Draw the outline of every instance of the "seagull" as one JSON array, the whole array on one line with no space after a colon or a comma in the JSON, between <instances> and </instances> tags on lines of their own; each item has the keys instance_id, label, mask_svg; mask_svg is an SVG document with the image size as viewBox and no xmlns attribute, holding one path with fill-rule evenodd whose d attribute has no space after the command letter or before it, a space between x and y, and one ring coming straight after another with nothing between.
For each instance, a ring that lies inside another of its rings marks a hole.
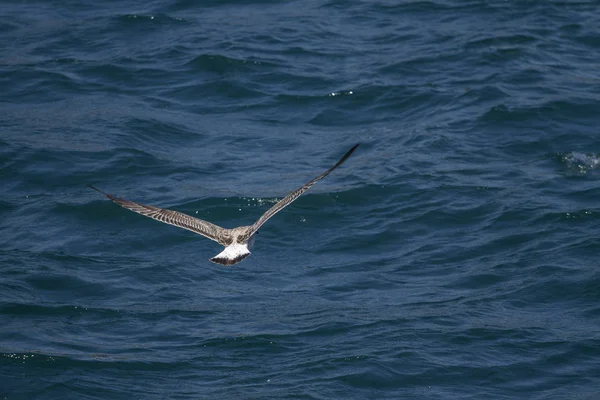
<instances>
[{"instance_id":1,"label":"seagull","mask_svg":"<svg viewBox=\"0 0 600 400\"><path fill-rule=\"evenodd\" d=\"M253 225L237 227L232 229L226 229L201 219L176 211L138 203L117 197L107 193L91 185L89 187L103 194L115 203L127 209L158 221L188 230L206 237L226 247L223 251L209 261L226 266L230 266L238 263L245 259L251 254L250 250L253 246L257 232L270 218L297 199L297 198L347 160L361 143L354 146L333 166L317 177L290 193L263 214Z\"/></svg>"}]
</instances>

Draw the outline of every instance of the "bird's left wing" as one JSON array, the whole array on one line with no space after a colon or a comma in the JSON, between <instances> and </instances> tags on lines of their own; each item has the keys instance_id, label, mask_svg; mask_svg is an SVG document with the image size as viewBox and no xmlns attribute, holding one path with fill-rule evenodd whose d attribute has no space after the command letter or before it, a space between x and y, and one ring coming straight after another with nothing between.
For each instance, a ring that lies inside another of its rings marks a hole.
<instances>
[{"instance_id":1,"label":"bird's left wing","mask_svg":"<svg viewBox=\"0 0 600 400\"><path fill-rule=\"evenodd\" d=\"M196 218L180 212L172 210L164 209L158 207L141 204L114 196L106 193L91 185L87 185L93 189L103 194L117 204L127 209L158 221L188 230L206 237L226 246L231 243L231 239L230 235L225 235L226 229L201 219Z\"/></svg>"}]
</instances>

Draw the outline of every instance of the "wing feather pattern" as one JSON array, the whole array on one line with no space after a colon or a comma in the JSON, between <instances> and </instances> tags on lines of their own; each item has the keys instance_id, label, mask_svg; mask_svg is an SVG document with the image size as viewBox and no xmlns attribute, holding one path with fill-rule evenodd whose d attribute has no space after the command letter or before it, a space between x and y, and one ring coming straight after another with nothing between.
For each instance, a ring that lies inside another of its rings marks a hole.
<instances>
[{"instance_id":1,"label":"wing feather pattern","mask_svg":"<svg viewBox=\"0 0 600 400\"><path fill-rule=\"evenodd\" d=\"M261 226L277 213L297 199L301 195L313 186L317 182L329 174L347 160L358 147L361 144L359 143L354 146L332 167L320 175L299 188L293 191L277 203L263 214L252 226L253 229L248 233L248 237L258 231Z\"/></svg>"},{"instance_id":2,"label":"wing feather pattern","mask_svg":"<svg viewBox=\"0 0 600 400\"><path fill-rule=\"evenodd\" d=\"M230 244L231 240L227 241L223 234L226 230L221 227L204 220L199 219L177 211L141 204L114 196L106 193L91 185L87 185L93 189L103 194L115 203L124 208L161 222L185 229L204 236L221 244L226 246Z\"/></svg>"}]
</instances>

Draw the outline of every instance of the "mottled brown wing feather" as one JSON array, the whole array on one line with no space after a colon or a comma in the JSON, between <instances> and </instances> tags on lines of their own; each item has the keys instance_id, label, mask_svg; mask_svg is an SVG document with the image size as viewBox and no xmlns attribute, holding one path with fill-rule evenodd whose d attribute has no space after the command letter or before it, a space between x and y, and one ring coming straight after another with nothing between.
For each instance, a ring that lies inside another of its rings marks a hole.
<instances>
[{"instance_id":1,"label":"mottled brown wing feather","mask_svg":"<svg viewBox=\"0 0 600 400\"><path fill-rule=\"evenodd\" d=\"M354 146L332 167L320 175L299 188L293 191L277 203L263 214L252 226L253 229L248 233L248 237L258 231L261 226L277 213L297 199L301 195L314 185L317 182L329 174L347 160L357 148L361 144L359 143Z\"/></svg>"},{"instance_id":2,"label":"mottled brown wing feather","mask_svg":"<svg viewBox=\"0 0 600 400\"><path fill-rule=\"evenodd\" d=\"M229 236L225 237L225 229L209 222L188 215L180 212L147 205L144 205L108 194L91 185L88 185L93 189L103 194L117 204L127 209L161 222L185 229L201 235L218 242L223 245L229 245L231 241Z\"/></svg>"}]
</instances>

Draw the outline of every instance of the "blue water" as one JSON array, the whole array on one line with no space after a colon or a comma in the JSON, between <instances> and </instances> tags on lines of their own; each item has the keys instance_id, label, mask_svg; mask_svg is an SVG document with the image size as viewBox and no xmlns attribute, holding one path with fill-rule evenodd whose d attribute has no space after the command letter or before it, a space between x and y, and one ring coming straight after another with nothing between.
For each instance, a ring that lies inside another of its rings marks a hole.
<instances>
[{"instance_id":1,"label":"blue water","mask_svg":"<svg viewBox=\"0 0 600 400\"><path fill-rule=\"evenodd\" d=\"M600 1L260 1L240 0L199 2L168 0L116 2L1 2L0 29L0 399L600 399L600 68ZM108 192L139 202L175 209L226 227L251 224L278 199L328 168L357 142L363 143L346 163L263 226L250 258L230 268L208 262L223 247L207 239L124 210L86 186L89 182Z\"/></svg>"}]
</instances>

